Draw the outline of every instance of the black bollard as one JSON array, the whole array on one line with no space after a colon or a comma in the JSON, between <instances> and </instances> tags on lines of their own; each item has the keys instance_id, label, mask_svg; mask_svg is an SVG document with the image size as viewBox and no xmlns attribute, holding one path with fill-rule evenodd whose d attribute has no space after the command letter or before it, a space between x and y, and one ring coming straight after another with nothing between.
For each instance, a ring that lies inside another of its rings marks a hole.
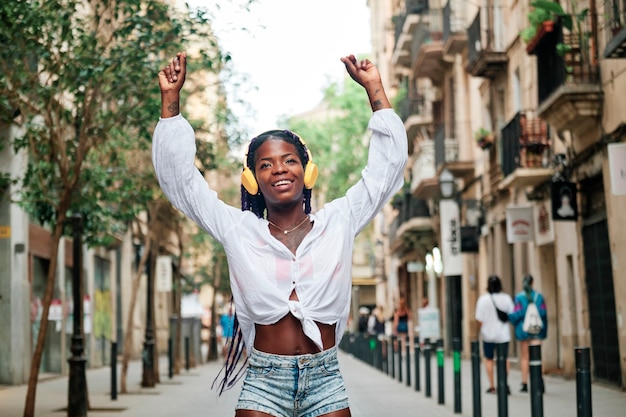
<instances>
[{"instance_id":1,"label":"black bollard","mask_svg":"<svg viewBox=\"0 0 626 417\"><path fill-rule=\"evenodd\" d=\"M184 339L185 360L185 370L189 371L190 367L190 351L189 338L187 335Z\"/></svg>"},{"instance_id":2,"label":"black bollard","mask_svg":"<svg viewBox=\"0 0 626 417\"><path fill-rule=\"evenodd\" d=\"M410 387L411 385L411 367L410 346L410 340L407 336L406 340L406 344L405 348L406 354L406 385Z\"/></svg>"},{"instance_id":3,"label":"black bollard","mask_svg":"<svg viewBox=\"0 0 626 417\"><path fill-rule=\"evenodd\" d=\"M453 404L454 413L462 413L461 390L461 340L458 338L454 338L452 342L453 354L453 364L454 386L454 406Z\"/></svg>"},{"instance_id":4,"label":"black bollard","mask_svg":"<svg viewBox=\"0 0 626 417\"><path fill-rule=\"evenodd\" d=\"M473 417L481 417L481 380L480 357L479 341L471 341L471 346L472 377L473 409Z\"/></svg>"},{"instance_id":5,"label":"black bollard","mask_svg":"<svg viewBox=\"0 0 626 417\"><path fill-rule=\"evenodd\" d=\"M529 347L529 366L530 386L531 408L531 417L543 417L543 388L542 373L541 350L541 345L533 345Z\"/></svg>"},{"instance_id":6,"label":"black bollard","mask_svg":"<svg viewBox=\"0 0 626 417\"><path fill-rule=\"evenodd\" d=\"M496 346L497 389L498 401L498 417L508 417L508 394L507 371L506 366L508 351L508 343L497 343Z\"/></svg>"},{"instance_id":7,"label":"black bollard","mask_svg":"<svg viewBox=\"0 0 626 417\"><path fill-rule=\"evenodd\" d=\"M111 400L117 400L117 342L111 342Z\"/></svg>"},{"instance_id":8,"label":"black bollard","mask_svg":"<svg viewBox=\"0 0 626 417\"><path fill-rule=\"evenodd\" d=\"M381 342L381 352L380 350L381 357L381 361L383 368L383 372L387 375L389 375L389 340L388 342L386 335Z\"/></svg>"},{"instance_id":9,"label":"black bollard","mask_svg":"<svg viewBox=\"0 0 626 417\"><path fill-rule=\"evenodd\" d=\"M587 347L577 347L575 350L576 374L576 387L577 409L577 417L592 417L592 411L591 381L590 364L590 349Z\"/></svg>"},{"instance_id":10,"label":"black bollard","mask_svg":"<svg viewBox=\"0 0 626 417\"><path fill-rule=\"evenodd\" d=\"M418 337L414 337L414 352L415 374L415 391L420 391L421 388L420 383L420 342Z\"/></svg>"},{"instance_id":11,"label":"black bollard","mask_svg":"<svg viewBox=\"0 0 626 417\"><path fill-rule=\"evenodd\" d=\"M403 338L399 337L397 338L398 366L398 381L401 383L403 380L403 355L402 342Z\"/></svg>"},{"instance_id":12,"label":"black bollard","mask_svg":"<svg viewBox=\"0 0 626 417\"><path fill-rule=\"evenodd\" d=\"M425 375L425 397L431 397L432 394L431 389L431 351L432 347L428 338L426 337L424 347L424 353Z\"/></svg>"},{"instance_id":13,"label":"black bollard","mask_svg":"<svg viewBox=\"0 0 626 417\"><path fill-rule=\"evenodd\" d=\"M437 354L438 376L438 404L445 404L445 394L444 371L444 346L443 339L437 339Z\"/></svg>"},{"instance_id":14,"label":"black bollard","mask_svg":"<svg viewBox=\"0 0 626 417\"><path fill-rule=\"evenodd\" d=\"M168 375L169 379L173 379L174 361L173 342L172 337L168 338Z\"/></svg>"},{"instance_id":15,"label":"black bollard","mask_svg":"<svg viewBox=\"0 0 626 417\"><path fill-rule=\"evenodd\" d=\"M396 340L397 340L396 336L391 336L391 347L389 351L390 351L390 362L391 370L390 375L392 379L395 379L396 375L395 370L395 358Z\"/></svg>"}]
</instances>

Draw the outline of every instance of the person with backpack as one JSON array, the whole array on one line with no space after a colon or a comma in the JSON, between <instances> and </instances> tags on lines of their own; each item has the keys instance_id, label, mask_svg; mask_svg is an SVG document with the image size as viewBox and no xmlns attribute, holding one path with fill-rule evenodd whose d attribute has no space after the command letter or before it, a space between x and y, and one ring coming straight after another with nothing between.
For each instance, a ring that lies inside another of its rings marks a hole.
<instances>
[{"instance_id":1,"label":"person with backpack","mask_svg":"<svg viewBox=\"0 0 626 417\"><path fill-rule=\"evenodd\" d=\"M515 330L515 338L519 341L520 347L521 388L519 392L528 392L529 360L529 346L534 345L540 345L547 335L547 309L543 295L533 289L533 277L527 274L523 279L523 290L516 294L514 301L514 312L509 314L509 319Z\"/></svg>"}]
</instances>

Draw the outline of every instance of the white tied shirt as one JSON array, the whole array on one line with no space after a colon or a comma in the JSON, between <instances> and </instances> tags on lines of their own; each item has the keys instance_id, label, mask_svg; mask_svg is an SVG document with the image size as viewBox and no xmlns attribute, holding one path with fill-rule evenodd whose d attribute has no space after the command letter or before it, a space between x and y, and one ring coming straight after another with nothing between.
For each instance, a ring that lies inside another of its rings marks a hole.
<instances>
[{"instance_id":1,"label":"white tied shirt","mask_svg":"<svg viewBox=\"0 0 626 417\"><path fill-rule=\"evenodd\" d=\"M258 218L254 213L225 204L209 186L194 164L196 150L194 130L182 115L160 119L153 134L153 163L160 186L173 205L194 221L223 245L228 259L231 288L239 322L247 346L254 346L255 330L254 324L267 325L275 323L290 312L301 321L305 334L323 351L321 333L315 322L336 325L336 345L340 341L346 327L350 306L353 239L374 217L403 184L403 173L407 158L407 136L402 122L392 109L382 109L373 113L368 126L373 132L370 142L368 160L360 180L347 191L346 195L327 204L320 210L310 215L313 226L294 254L270 233L267 220ZM299 301L288 300L293 290L297 293Z\"/></svg>"},{"instance_id":2,"label":"white tied shirt","mask_svg":"<svg viewBox=\"0 0 626 417\"><path fill-rule=\"evenodd\" d=\"M505 323L499 320L494 304L501 310L507 313L513 312L514 304L511 296L502 292L490 294L486 293L481 295L477 301L475 314L475 318L482 323L480 330L481 337L483 341L495 343L504 343L510 341L510 322Z\"/></svg>"}]
</instances>

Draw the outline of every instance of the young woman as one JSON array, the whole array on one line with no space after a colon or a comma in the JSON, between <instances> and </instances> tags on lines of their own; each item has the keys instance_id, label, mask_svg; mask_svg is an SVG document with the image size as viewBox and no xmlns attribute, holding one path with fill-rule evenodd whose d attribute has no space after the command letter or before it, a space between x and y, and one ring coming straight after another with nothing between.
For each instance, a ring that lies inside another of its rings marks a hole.
<instances>
[{"instance_id":1,"label":"young woman","mask_svg":"<svg viewBox=\"0 0 626 417\"><path fill-rule=\"evenodd\" d=\"M541 343L547 336L547 309L543 295L539 292L533 289L533 277L527 274L523 279L523 289L515 295L513 313L509 313L509 319L515 330L515 336L519 343L520 366L521 372L521 385L520 392L528 392L529 364L529 346L534 345L541 345ZM531 334L524 331L523 325L526 312L528 306L531 302L536 304L540 315L544 325L541 331L537 334ZM545 391L542 378L542 391Z\"/></svg>"},{"instance_id":2,"label":"young woman","mask_svg":"<svg viewBox=\"0 0 626 417\"><path fill-rule=\"evenodd\" d=\"M266 132L251 140L242 177L242 210L226 205L218 197L195 167L195 140L192 128L179 112L179 95L186 75L186 54L179 53L158 75L162 98L161 118L154 132L153 145L153 162L160 185L172 203L222 244L228 257L232 292L239 325L249 355L246 373L236 410L236 417L273 416L350 416L348 399L337 361L337 346L345 330L349 314L351 287L351 264L354 238L372 219L403 184L403 172L407 159L407 138L402 122L392 109L384 90L378 70L369 60L358 60L352 55L341 58L351 78L365 88L373 113L368 128L373 131L367 165L362 172L362 177L345 195L313 213L310 206L311 191L318 172L303 141L292 132L280 130Z\"/></svg>"}]
</instances>

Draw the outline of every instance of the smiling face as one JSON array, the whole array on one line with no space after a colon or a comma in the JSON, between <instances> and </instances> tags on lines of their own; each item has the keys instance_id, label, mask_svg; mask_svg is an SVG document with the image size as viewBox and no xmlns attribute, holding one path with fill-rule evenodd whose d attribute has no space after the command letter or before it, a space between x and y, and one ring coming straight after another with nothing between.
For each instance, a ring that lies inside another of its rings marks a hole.
<instances>
[{"instance_id":1,"label":"smiling face","mask_svg":"<svg viewBox=\"0 0 626 417\"><path fill-rule=\"evenodd\" d=\"M277 138L270 138L262 143L256 151L255 156L254 172L261 192L265 200L267 206L302 204L304 184L303 182L304 174L303 164L296 148L293 144Z\"/></svg>"}]
</instances>

